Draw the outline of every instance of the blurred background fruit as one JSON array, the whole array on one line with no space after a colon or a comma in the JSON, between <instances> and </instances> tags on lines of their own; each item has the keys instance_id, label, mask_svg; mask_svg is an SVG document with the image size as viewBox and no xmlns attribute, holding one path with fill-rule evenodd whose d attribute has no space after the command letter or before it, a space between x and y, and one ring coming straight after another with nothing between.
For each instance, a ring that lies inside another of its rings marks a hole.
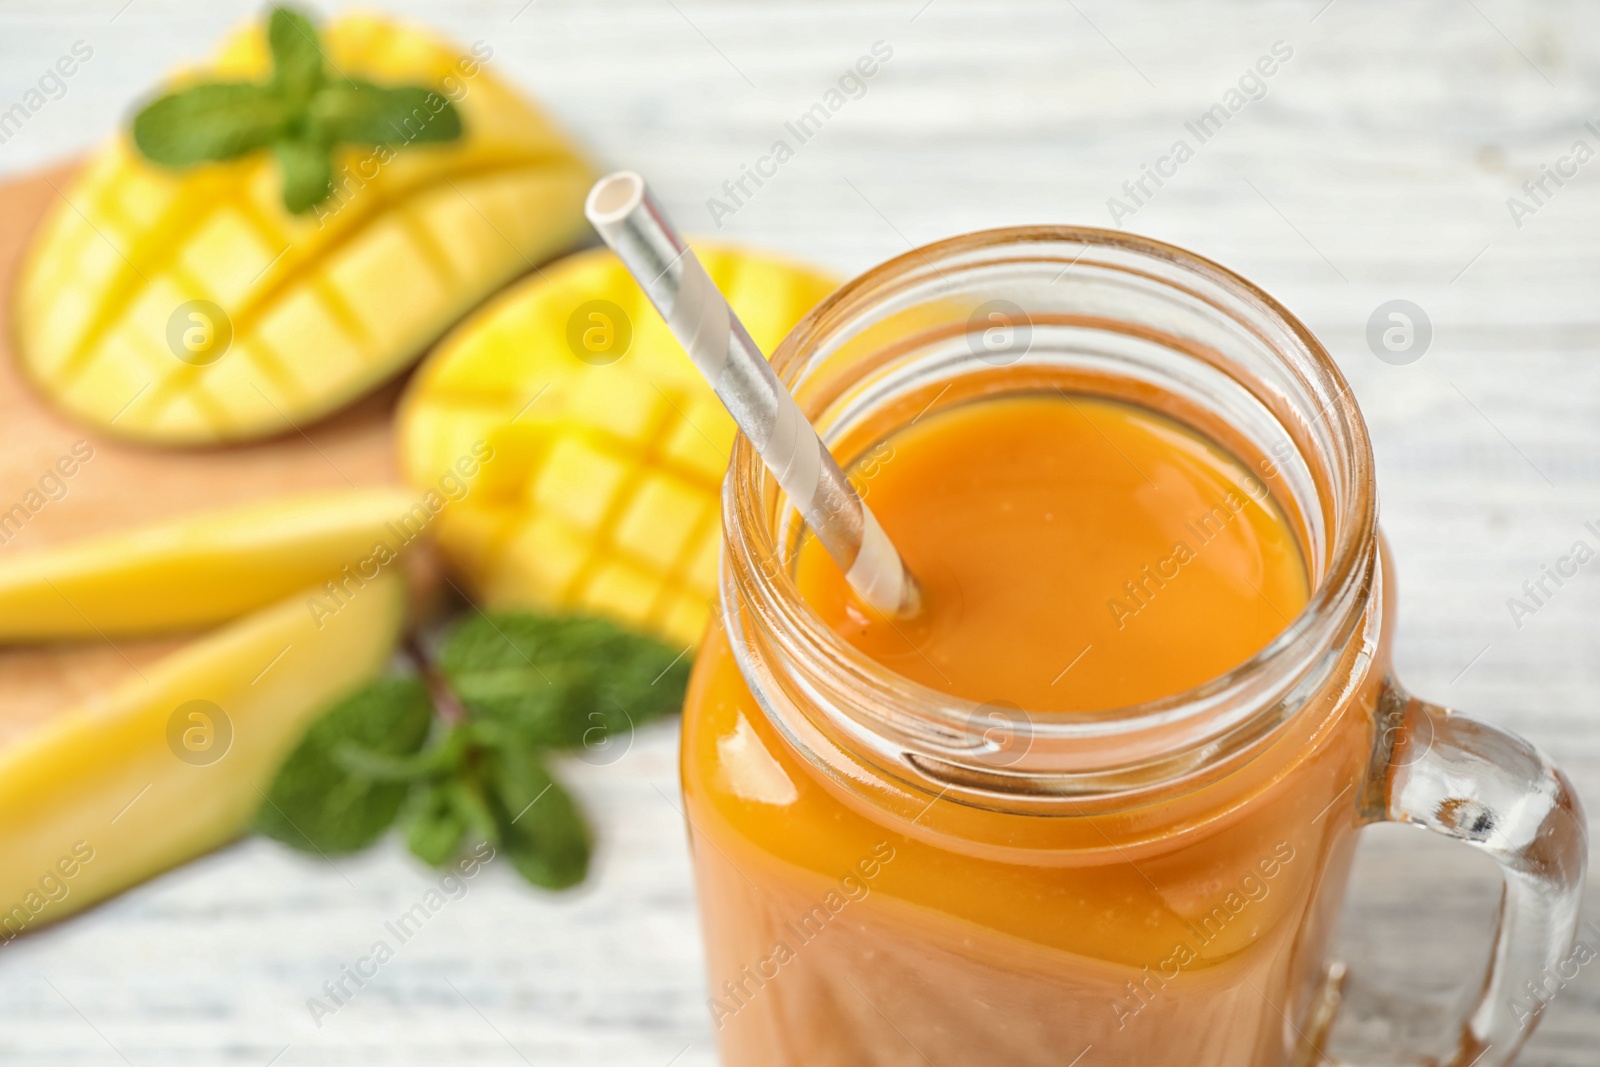
<instances>
[{"instance_id":1,"label":"blurred background fruit","mask_svg":"<svg viewBox=\"0 0 1600 1067\"><path fill-rule=\"evenodd\" d=\"M306 605L318 589L305 589L144 666L137 677L49 720L0 751L0 900L25 909L23 927L61 918L149 876L224 843L244 830L284 756L296 745L312 718L335 699L379 673L395 647L406 613L405 581L397 574L382 574L327 619L316 620ZM70 894L32 909L42 876L70 881ZM75 867L71 875L58 865L65 858Z\"/></svg>"},{"instance_id":2,"label":"blurred background fruit","mask_svg":"<svg viewBox=\"0 0 1600 1067\"><path fill-rule=\"evenodd\" d=\"M488 46L464 54L426 33L376 17L352 15L330 22L321 40L331 68L382 84L431 84L455 103L465 135L442 144L403 144L396 152L343 144L334 149L334 195L311 211L293 215L283 206L284 179L274 153L264 151L174 172L149 163L121 133L90 162L51 208L20 277L13 309L20 357L36 386L71 415L116 435L172 445L232 441L286 432L335 409L397 372L451 324L507 280L569 245L582 230L581 203L593 175L578 153L530 103L507 88L487 68ZM271 68L264 32L254 24L227 43L204 79L264 81Z\"/></svg>"},{"instance_id":3,"label":"blurred background fruit","mask_svg":"<svg viewBox=\"0 0 1600 1067\"><path fill-rule=\"evenodd\" d=\"M439 516L439 548L488 607L593 612L680 646L698 642L714 597L720 531L718 494L735 432L733 423L621 264L605 249L571 257L518 283L471 316L440 344L409 385L398 419L403 466L414 486L430 486L479 440L495 451L466 498ZM835 280L809 267L766 253L696 243L696 252L764 352L770 352L801 317L836 286Z\"/></svg>"},{"instance_id":4,"label":"blurred background fruit","mask_svg":"<svg viewBox=\"0 0 1600 1067\"><path fill-rule=\"evenodd\" d=\"M319 596L331 611L337 597L350 597L394 560L404 546L427 528L412 512L416 501L400 489L355 489L280 498L29 551L10 552L0 557L0 641L33 641L164 633L214 625L278 600L297 589L325 581L332 586Z\"/></svg>"}]
</instances>

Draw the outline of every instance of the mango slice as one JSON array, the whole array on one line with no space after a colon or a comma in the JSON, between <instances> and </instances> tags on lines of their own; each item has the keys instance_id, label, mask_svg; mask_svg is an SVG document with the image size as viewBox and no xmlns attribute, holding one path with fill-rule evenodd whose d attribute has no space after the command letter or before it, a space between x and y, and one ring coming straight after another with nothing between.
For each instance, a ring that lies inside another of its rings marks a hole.
<instances>
[{"instance_id":1,"label":"mango slice","mask_svg":"<svg viewBox=\"0 0 1600 1067\"><path fill-rule=\"evenodd\" d=\"M319 625L305 607L310 588L213 633L144 668L140 676L78 710L64 712L0 752L0 939L6 940L46 922L53 922L178 863L210 850L240 833L251 819L273 774L314 717L339 696L379 673L396 643L405 613L404 581L385 573Z\"/></svg>"},{"instance_id":2,"label":"mango slice","mask_svg":"<svg viewBox=\"0 0 1600 1067\"><path fill-rule=\"evenodd\" d=\"M91 160L47 216L21 272L14 300L20 362L40 390L68 413L118 436L167 445L235 441L292 431L390 378L484 296L571 244L584 227L580 206L594 175L579 154L541 114L489 72L487 45L466 56L423 32L370 16L350 15L325 26L322 43L330 64L343 74L384 84L429 84L455 102L465 131L459 141L376 149L342 145L334 155L335 193L311 212L293 216L282 205L282 172L267 151L175 172L147 162L121 133ZM271 66L262 29L252 25L227 43L204 79L263 80Z\"/></svg>"},{"instance_id":3,"label":"mango slice","mask_svg":"<svg viewBox=\"0 0 1600 1067\"><path fill-rule=\"evenodd\" d=\"M30 641L163 633L214 625L266 605L315 582L331 578L337 591L363 584L423 530L412 497L400 490L366 489L278 499L36 550L0 556L0 641ZM318 601L333 606L325 590Z\"/></svg>"},{"instance_id":4,"label":"mango slice","mask_svg":"<svg viewBox=\"0 0 1600 1067\"><path fill-rule=\"evenodd\" d=\"M440 515L438 545L480 598L493 607L592 612L685 647L698 641L714 601L720 535L719 490L736 428L620 262L606 249L575 255L504 292L458 327L420 368L401 403L400 428L403 467L414 486L430 486L479 440L488 442L497 458L480 473L469 497ZM696 244L696 252L763 350L770 352L804 314L837 284L818 271L763 253Z\"/></svg>"}]
</instances>

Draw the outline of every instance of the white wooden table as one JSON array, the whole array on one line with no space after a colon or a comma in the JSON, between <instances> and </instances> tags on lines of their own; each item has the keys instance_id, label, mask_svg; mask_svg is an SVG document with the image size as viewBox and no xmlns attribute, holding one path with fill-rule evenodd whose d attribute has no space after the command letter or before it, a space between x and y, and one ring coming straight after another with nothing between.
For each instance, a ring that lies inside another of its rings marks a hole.
<instances>
[{"instance_id":1,"label":"white wooden table","mask_svg":"<svg viewBox=\"0 0 1600 1067\"><path fill-rule=\"evenodd\" d=\"M1593 803L1600 790L1600 564L1591 565L1518 630L1505 602L1600 517L1600 161L1591 162L1517 227L1506 200L1581 139L1599 151L1600 8L1571 2L1301 0L1292 3L1114 4L1107 0L891 0L774 5L703 0L474 0L398 6L467 42L488 41L494 68L534 93L605 161L643 169L687 228L714 229L706 204L878 40L894 50L881 72L722 226L721 235L785 249L851 274L918 243L976 228L1027 222L1111 223L1106 201L1157 159L1278 40L1294 55L1124 226L1202 251L1267 286L1327 341L1352 381L1375 437L1385 521L1404 585L1398 664L1414 689L1519 731L1558 756ZM616 765L568 772L604 835L594 879L576 895L538 896L492 867L437 916L339 1014L314 1027L305 1005L432 882L394 846L331 867L252 840L161 878L63 926L0 949L0 1063L11 1065L593 1064L685 1067L713 1063L688 869L675 795L675 731L652 730ZM94 57L0 149L0 172L20 171L82 151L106 132L165 67L202 53L255 3L11 1L0 7L0 111L79 39ZM1365 845L1343 937L1348 953L1394 985L1446 994L1481 966L1494 899L1494 873L1458 849L1385 827ZM1600 1039L1600 966L1590 966L1558 997L1522 1062L1542 1066L1594 1064ZM1417 302L1433 322L1432 348L1408 367L1380 363L1364 340L1368 315L1393 297Z\"/></svg>"}]
</instances>

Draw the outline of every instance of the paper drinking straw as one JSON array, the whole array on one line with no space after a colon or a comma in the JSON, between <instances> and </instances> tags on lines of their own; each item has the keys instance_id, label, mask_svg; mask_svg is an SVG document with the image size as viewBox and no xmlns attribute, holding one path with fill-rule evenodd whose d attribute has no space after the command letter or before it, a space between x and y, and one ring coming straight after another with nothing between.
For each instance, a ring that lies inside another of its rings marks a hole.
<instances>
[{"instance_id":1,"label":"paper drinking straw","mask_svg":"<svg viewBox=\"0 0 1600 1067\"><path fill-rule=\"evenodd\" d=\"M807 523L864 601L887 615L912 615L918 604L917 587L892 544L698 260L678 234L640 176L624 170L600 179L590 191L585 206L587 218L631 273Z\"/></svg>"}]
</instances>

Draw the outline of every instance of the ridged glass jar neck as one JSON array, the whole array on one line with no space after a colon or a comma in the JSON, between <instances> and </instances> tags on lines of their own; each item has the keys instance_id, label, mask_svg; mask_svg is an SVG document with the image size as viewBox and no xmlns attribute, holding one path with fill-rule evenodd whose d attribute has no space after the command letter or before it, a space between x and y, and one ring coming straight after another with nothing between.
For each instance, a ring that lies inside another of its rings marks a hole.
<instances>
[{"instance_id":1,"label":"ridged glass jar neck","mask_svg":"<svg viewBox=\"0 0 1600 1067\"><path fill-rule=\"evenodd\" d=\"M877 774L908 790L952 792L981 807L1068 797L1109 799L1167 786L1262 743L1305 706L1311 695L1349 682L1352 643L1370 645L1375 636L1363 622L1377 582L1376 514L1369 439L1342 377L1321 345L1281 306L1239 276L1188 252L1144 238L1093 229L1044 227L987 231L941 242L889 261L847 284L802 320L771 360L843 465L925 413L979 398L1021 392L1089 394L1145 405L1183 422L1233 453L1255 478L1250 491L1271 495L1298 535L1312 587L1310 602L1284 632L1250 660L1208 683L1172 697L1095 714L1009 712L1013 734L997 737L989 707L914 683L864 655L833 632L799 595L791 569L804 531L746 440L738 440L724 489L723 605L733 651L752 693L791 743L840 782ZM983 343L983 330L998 321L1010 330L1001 346Z\"/></svg>"}]
</instances>

